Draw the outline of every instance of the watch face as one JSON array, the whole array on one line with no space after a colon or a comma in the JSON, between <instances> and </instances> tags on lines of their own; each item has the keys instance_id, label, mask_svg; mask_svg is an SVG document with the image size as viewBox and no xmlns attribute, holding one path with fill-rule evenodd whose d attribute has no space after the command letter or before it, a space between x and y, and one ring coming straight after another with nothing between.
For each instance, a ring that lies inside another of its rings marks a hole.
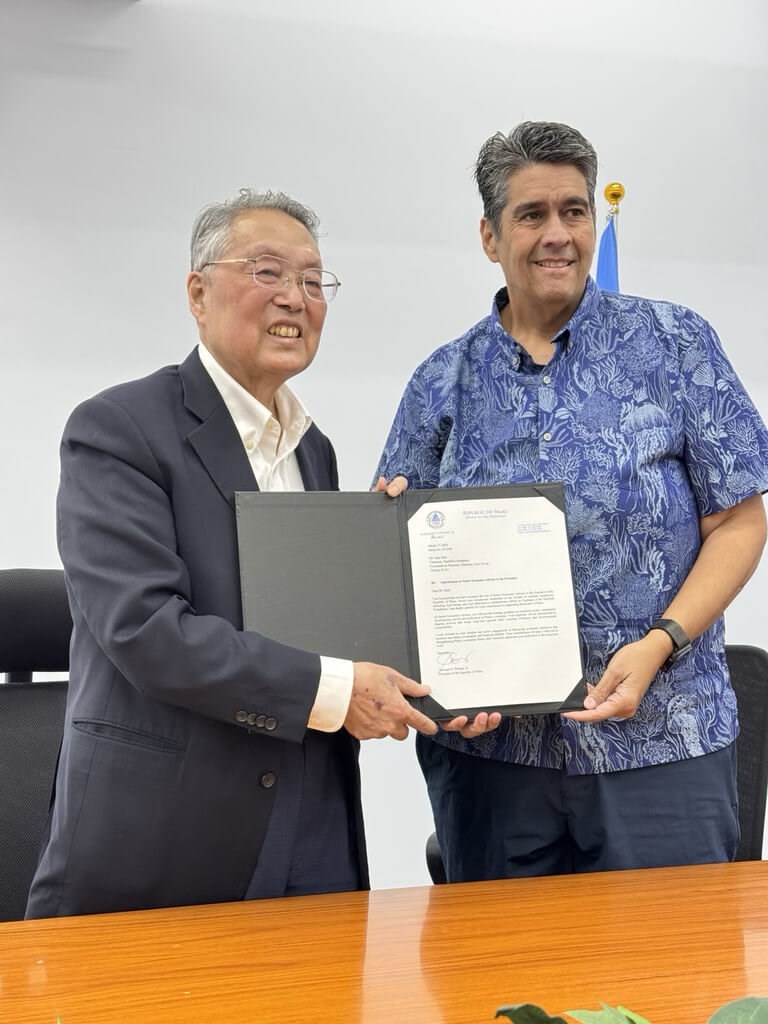
<instances>
[{"instance_id":1,"label":"watch face","mask_svg":"<svg viewBox=\"0 0 768 1024\"><path fill-rule=\"evenodd\" d=\"M686 653L690 648L690 641L687 635L680 625L673 620L667 619L660 619L651 626L651 629L657 628L665 631L672 641L674 649L672 655Z\"/></svg>"},{"instance_id":2,"label":"watch face","mask_svg":"<svg viewBox=\"0 0 768 1024\"><path fill-rule=\"evenodd\" d=\"M650 629L658 629L664 631L670 638L674 648L662 667L667 670L676 662L690 652L691 648L691 643L684 630L674 620L668 619L660 619L653 623Z\"/></svg>"}]
</instances>

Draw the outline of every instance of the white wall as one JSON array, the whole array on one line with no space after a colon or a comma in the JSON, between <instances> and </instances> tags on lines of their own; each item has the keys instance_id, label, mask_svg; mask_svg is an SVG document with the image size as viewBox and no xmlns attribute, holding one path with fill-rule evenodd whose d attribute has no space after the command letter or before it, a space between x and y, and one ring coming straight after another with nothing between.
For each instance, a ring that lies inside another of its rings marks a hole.
<instances>
[{"instance_id":1,"label":"white wall","mask_svg":"<svg viewBox=\"0 0 768 1024\"><path fill-rule=\"evenodd\" d=\"M526 118L569 121L590 137L601 157L600 187L617 177L627 188L620 224L621 282L626 291L685 302L711 318L764 415L768 417L768 367L763 311L768 216L760 182L768 158L768 11L763 0L648 0L519 2L515 0L392 0L376 5L359 0L280 0L0 0L0 331L3 373L0 412L0 460L4 480L0 566L56 566L53 517L58 435L73 404L99 388L183 358L196 339L183 294L189 227L198 208L245 185L282 187L316 208L323 219L325 263L344 280L341 295L329 315L319 360L296 384L318 423L336 442L345 489L366 489L402 387L418 360L486 313L499 274L481 254L476 227L481 212L470 176L478 148L488 135ZM426 879L421 848L431 822L411 744L367 743L363 764L374 885L418 884ZM728 614L729 640L767 645L768 569L764 566Z\"/></svg>"}]
</instances>

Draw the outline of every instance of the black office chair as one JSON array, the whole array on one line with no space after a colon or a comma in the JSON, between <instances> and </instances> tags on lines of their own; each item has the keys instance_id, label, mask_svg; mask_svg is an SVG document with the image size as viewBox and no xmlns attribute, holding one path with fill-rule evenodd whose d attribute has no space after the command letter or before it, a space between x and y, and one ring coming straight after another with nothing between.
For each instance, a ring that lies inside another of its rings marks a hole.
<instances>
[{"instance_id":1,"label":"black office chair","mask_svg":"<svg viewBox=\"0 0 768 1024\"><path fill-rule=\"evenodd\" d=\"M0 682L0 921L23 918L28 890L37 862L42 835L50 803L53 779L61 741L67 689L67 681L32 682L34 672L64 672L68 671L71 620L62 570L0 569L0 673L6 673L7 683Z\"/></svg>"},{"instance_id":2,"label":"black office chair","mask_svg":"<svg viewBox=\"0 0 768 1024\"><path fill-rule=\"evenodd\" d=\"M739 710L740 732L736 742L738 763L737 780L741 836L735 857L737 861L762 859L762 855L768 787L768 653L761 648L745 645L726 645L726 656ZM436 834L432 833L426 841L426 858L428 871L434 884L445 884L447 880L444 863Z\"/></svg>"},{"instance_id":3,"label":"black office chair","mask_svg":"<svg viewBox=\"0 0 768 1024\"><path fill-rule=\"evenodd\" d=\"M7 682L30 682L34 672L58 672L67 670L69 662L69 645L72 623L66 591L63 570L43 569L0 569L0 672L7 674Z\"/></svg>"},{"instance_id":4,"label":"black office chair","mask_svg":"<svg viewBox=\"0 0 768 1024\"><path fill-rule=\"evenodd\" d=\"M428 871L433 884L438 885L447 883L446 871L439 843L435 832L428 836L426 844L426 858Z\"/></svg>"},{"instance_id":5,"label":"black office chair","mask_svg":"<svg viewBox=\"0 0 768 1024\"><path fill-rule=\"evenodd\" d=\"M744 645L726 645L726 656L739 711L740 734L737 740L739 816L741 837L735 860L760 860L762 855L768 785L768 653L761 648Z\"/></svg>"}]
</instances>

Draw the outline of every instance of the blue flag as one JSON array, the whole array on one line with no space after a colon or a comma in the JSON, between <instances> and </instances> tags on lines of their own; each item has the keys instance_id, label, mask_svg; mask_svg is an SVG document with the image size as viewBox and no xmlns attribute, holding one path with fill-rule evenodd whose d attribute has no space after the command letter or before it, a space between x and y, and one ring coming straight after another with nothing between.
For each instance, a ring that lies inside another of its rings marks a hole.
<instances>
[{"instance_id":1,"label":"blue flag","mask_svg":"<svg viewBox=\"0 0 768 1024\"><path fill-rule=\"evenodd\" d=\"M596 276L597 286L603 290L619 292L617 239L615 228L615 216L609 216L608 221L600 238Z\"/></svg>"}]
</instances>

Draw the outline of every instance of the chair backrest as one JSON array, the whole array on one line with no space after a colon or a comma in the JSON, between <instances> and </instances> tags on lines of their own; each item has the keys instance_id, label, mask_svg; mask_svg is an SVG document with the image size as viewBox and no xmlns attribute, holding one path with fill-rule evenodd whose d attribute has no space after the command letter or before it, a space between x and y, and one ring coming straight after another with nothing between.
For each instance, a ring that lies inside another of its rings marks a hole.
<instances>
[{"instance_id":1,"label":"chair backrest","mask_svg":"<svg viewBox=\"0 0 768 1024\"><path fill-rule=\"evenodd\" d=\"M28 890L36 866L46 821L61 740L67 689L67 682L31 682L34 672L67 672L69 664L69 645L72 623L62 569L0 569L0 673L6 674L6 684L0 675L0 920L16 920L24 916Z\"/></svg>"},{"instance_id":2,"label":"chair backrest","mask_svg":"<svg viewBox=\"0 0 768 1024\"><path fill-rule=\"evenodd\" d=\"M54 774L60 748L67 690L66 681L10 683L0 685L0 921L23 919L30 884L36 867L50 803Z\"/></svg>"},{"instance_id":3,"label":"chair backrest","mask_svg":"<svg viewBox=\"0 0 768 1024\"><path fill-rule=\"evenodd\" d=\"M737 778L741 837L735 860L760 860L762 855L768 785L768 652L758 647L743 645L726 645L726 656L738 706L740 733L736 743L738 767Z\"/></svg>"},{"instance_id":4,"label":"chair backrest","mask_svg":"<svg viewBox=\"0 0 768 1024\"><path fill-rule=\"evenodd\" d=\"M428 871L433 884L447 884L446 870L437 836L434 831L428 836L425 851Z\"/></svg>"},{"instance_id":5,"label":"chair backrest","mask_svg":"<svg viewBox=\"0 0 768 1024\"><path fill-rule=\"evenodd\" d=\"M9 682L30 681L33 672L67 672L69 661L69 645L72 623L62 569L29 569L0 569L0 673L7 673Z\"/></svg>"},{"instance_id":6,"label":"chair backrest","mask_svg":"<svg viewBox=\"0 0 768 1024\"><path fill-rule=\"evenodd\" d=\"M734 860L760 860L762 856L768 789L768 652L758 647L746 645L726 645L726 655L732 684L737 700L740 730L736 743L737 755L737 783L741 837ZM446 880L445 868L436 834L432 833L426 842L426 857L429 874L434 884L444 884Z\"/></svg>"}]
</instances>

